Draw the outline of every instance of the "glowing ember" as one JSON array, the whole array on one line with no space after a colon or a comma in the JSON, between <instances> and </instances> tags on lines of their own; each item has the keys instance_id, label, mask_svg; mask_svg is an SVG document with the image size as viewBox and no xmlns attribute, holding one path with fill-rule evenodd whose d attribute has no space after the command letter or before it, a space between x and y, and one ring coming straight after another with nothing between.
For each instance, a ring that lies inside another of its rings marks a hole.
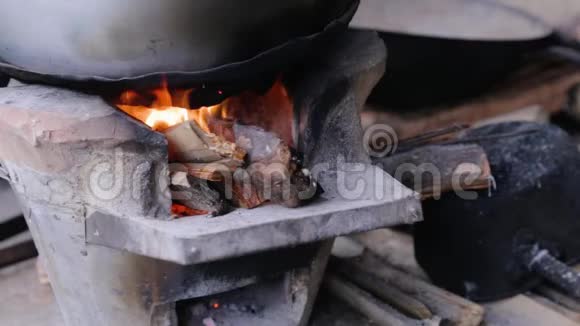
<instances>
[{"instance_id":1,"label":"glowing ember","mask_svg":"<svg viewBox=\"0 0 580 326\"><path fill-rule=\"evenodd\" d=\"M216 299L212 299L211 301L210 299L209 306L214 309L218 309L222 306L221 305Z\"/></svg>"},{"instance_id":2,"label":"glowing ember","mask_svg":"<svg viewBox=\"0 0 580 326\"><path fill-rule=\"evenodd\" d=\"M186 108L171 107L161 110L152 110L145 121L146 124L154 129L163 129L189 120L188 112Z\"/></svg>"},{"instance_id":3,"label":"glowing ember","mask_svg":"<svg viewBox=\"0 0 580 326\"><path fill-rule=\"evenodd\" d=\"M198 210L187 207L183 205L173 203L172 206L171 211L174 216L178 218L181 217L193 216L200 215L206 215L210 212Z\"/></svg>"},{"instance_id":4,"label":"glowing ember","mask_svg":"<svg viewBox=\"0 0 580 326\"><path fill-rule=\"evenodd\" d=\"M123 92L116 104L121 110L144 123L156 131L163 131L168 128L188 120L194 120L204 131L214 133L223 136L227 139L227 135L222 134L223 123L239 122L248 125L253 125L277 134L289 145L293 146L293 103L281 81L277 81L264 95L249 91L227 99L217 105L207 107L191 108L189 99L192 89L169 89L164 81L160 88L143 94L130 90Z\"/></svg>"}]
</instances>

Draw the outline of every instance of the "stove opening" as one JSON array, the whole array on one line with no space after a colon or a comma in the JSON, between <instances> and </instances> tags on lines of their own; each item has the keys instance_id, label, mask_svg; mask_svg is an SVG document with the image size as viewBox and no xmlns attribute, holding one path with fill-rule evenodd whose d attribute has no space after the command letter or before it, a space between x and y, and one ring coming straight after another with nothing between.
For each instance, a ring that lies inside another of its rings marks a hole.
<instances>
[{"instance_id":1,"label":"stove opening","mask_svg":"<svg viewBox=\"0 0 580 326\"><path fill-rule=\"evenodd\" d=\"M254 208L269 202L296 208L317 193L318 186L307 169L303 168L300 155L296 149L295 133L294 104L282 80L278 79L264 92L249 90L226 98L218 104L209 106L195 106L190 99L197 90L193 88L185 89L169 88L166 81L159 88L145 91L125 90L114 102L119 109L150 127L154 131L164 134L168 142L170 190L173 202L172 213L177 217L208 214L219 215L229 212L233 207ZM224 94L222 90L216 88L217 95Z\"/></svg>"},{"instance_id":2,"label":"stove opening","mask_svg":"<svg viewBox=\"0 0 580 326\"><path fill-rule=\"evenodd\" d=\"M179 326L196 326L200 325L207 326L222 325L226 326L247 325L290 325L298 323L294 319L299 318L294 312L295 306L303 304L304 299L299 292L291 286L288 279L283 276L277 276L225 293L194 299L176 302L176 312Z\"/></svg>"}]
</instances>

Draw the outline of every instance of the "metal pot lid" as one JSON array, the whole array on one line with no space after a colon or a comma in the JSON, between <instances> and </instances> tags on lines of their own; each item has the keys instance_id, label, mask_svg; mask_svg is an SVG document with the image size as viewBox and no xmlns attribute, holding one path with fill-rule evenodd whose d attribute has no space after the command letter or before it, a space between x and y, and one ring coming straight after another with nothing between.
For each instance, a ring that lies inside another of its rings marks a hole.
<instances>
[{"instance_id":1,"label":"metal pot lid","mask_svg":"<svg viewBox=\"0 0 580 326\"><path fill-rule=\"evenodd\" d=\"M362 0L357 13L351 23L352 27L420 36L453 39L485 41L499 41L530 40L543 38L552 34L552 29L541 21L525 13L491 0Z\"/></svg>"}]
</instances>

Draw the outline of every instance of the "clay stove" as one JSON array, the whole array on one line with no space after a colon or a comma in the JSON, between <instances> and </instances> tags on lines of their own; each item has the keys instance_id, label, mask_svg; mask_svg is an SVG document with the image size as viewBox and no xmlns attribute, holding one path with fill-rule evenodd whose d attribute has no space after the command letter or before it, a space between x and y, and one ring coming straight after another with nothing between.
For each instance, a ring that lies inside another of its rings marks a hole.
<instances>
[{"instance_id":1,"label":"clay stove","mask_svg":"<svg viewBox=\"0 0 580 326\"><path fill-rule=\"evenodd\" d=\"M169 220L171 200L166 194L168 154L166 140L162 135L122 113L100 97L61 88L31 85L0 89L0 106L2 142L0 146L0 173L9 180L19 198L36 244L46 261L50 281L67 325L196 325L207 323L222 325L306 325L325 267L333 237L416 221L421 216L418 196L372 165L364 148L358 113L370 91L384 71L386 52L382 41L371 32L348 32L339 39L328 41L326 52L285 74L284 80L294 100L295 145L325 192L321 197L302 207L288 208L272 204L252 209L237 209L223 216L208 218L200 216Z\"/></svg>"}]
</instances>

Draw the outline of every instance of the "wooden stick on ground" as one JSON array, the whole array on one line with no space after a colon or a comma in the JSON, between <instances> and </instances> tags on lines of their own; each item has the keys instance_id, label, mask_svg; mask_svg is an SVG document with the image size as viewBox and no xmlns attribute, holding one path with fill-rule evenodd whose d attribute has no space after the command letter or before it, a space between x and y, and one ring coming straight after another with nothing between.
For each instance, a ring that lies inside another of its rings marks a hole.
<instances>
[{"instance_id":1,"label":"wooden stick on ground","mask_svg":"<svg viewBox=\"0 0 580 326\"><path fill-rule=\"evenodd\" d=\"M342 261L354 265L381 278L385 282L397 286L399 289L425 304L432 312L445 320L449 320L453 325L462 326L478 326L481 322L483 318L484 310L481 306L471 302L447 291L439 288L425 281L391 267L369 252L365 252L361 257L347 261Z\"/></svg>"},{"instance_id":2,"label":"wooden stick on ground","mask_svg":"<svg viewBox=\"0 0 580 326\"><path fill-rule=\"evenodd\" d=\"M531 293L532 294L526 294L527 297L533 300L547 308L559 313L569 319L575 322L580 324L580 313L576 312L565 307L545 297Z\"/></svg>"},{"instance_id":3,"label":"wooden stick on ground","mask_svg":"<svg viewBox=\"0 0 580 326\"><path fill-rule=\"evenodd\" d=\"M578 323L572 320L558 312L541 304L529 297L524 295L519 295L508 299L486 304L486 316L485 321L486 325L495 325L526 326L534 325L559 326L578 326Z\"/></svg>"},{"instance_id":4,"label":"wooden stick on ground","mask_svg":"<svg viewBox=\"0 0 580 326\"><path fill-rule=\"evenodd\" d=\"M367 317L380 326L397 326L420 325L430 324L431 325L439 325L438 321L427 322L408 318L404 316L391 307L386 304L381 302L368 293L349 282L344 280L337 276L330 274L325 277L324 286L328 289L330 293L348 304L354 309Z\"/></svg>"},{"instance_id":5,"label":"wooden stick on ground","mask_svg":"<svg viewBox=\"0 0 580 326\"><path fill-rule=\"evenodd\" d=\"M411 274L415 277L428 281L428 276L420 267L415 259L414 246L414 241L412 236L408 234L390 229L379 229L372 231L363 233L352 236L353 240L362 245L379 257L387 264L401 270Z\"/></svg>"},{"instance_id":6,"label":"wooden stick on ground","mask_svg":"<svg viewBox=\"0 0 580 326\"><path fill-rule=\"evenodd\" d=\"M430 319L434 316L424 304L398 289L391 284L385 282L380 278L365 271L351 264L340 264L334 269L343 277L347 280L352 282L366 291L371 293L388 304L394 307L409 317L421 320Z\"/></svg>"}]
</instances>

